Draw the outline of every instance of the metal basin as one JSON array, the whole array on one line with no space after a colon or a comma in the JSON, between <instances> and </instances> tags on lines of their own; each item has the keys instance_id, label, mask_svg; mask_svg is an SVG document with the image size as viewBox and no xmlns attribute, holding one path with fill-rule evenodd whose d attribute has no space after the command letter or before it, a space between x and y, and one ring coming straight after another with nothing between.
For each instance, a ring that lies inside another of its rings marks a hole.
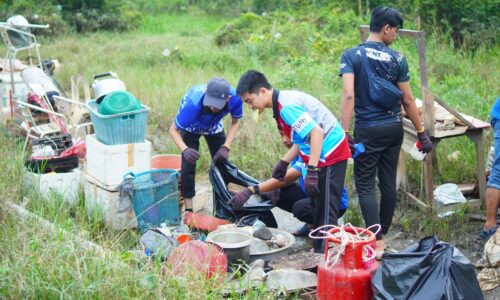
<instances>
[{"instance_id":1,"label":"metal basin","mask_svg":"<svg viewBox=\"0 0 500 300\"><path fill-rule=\"evenodd\" d=\"M273 228L268 228L271 232L274 237L278 234L282 234L288 240L288 244L281 248L274 249L267 251L259 251L261 252L254 251L250 251L250 263L258 259L263 259L264 261L268 261L288 254L291 246L295 243L295 237L290 233L284 230Z\"/></svg>"},{"instance_id":2,"label":"metal basin","mask_svg":"<svg viewBox=\"0 0 500 300\"><path fill-rule=\"evenodd\" d=\"M242 262L240 261L248 262L250 254L250 245L253 237L248 233L242 230L236 229L222 229L211 232L207 237L206 241L215 244L220 247L227 256L229 265L234 264Z\"/></svg>"}]
</instances>

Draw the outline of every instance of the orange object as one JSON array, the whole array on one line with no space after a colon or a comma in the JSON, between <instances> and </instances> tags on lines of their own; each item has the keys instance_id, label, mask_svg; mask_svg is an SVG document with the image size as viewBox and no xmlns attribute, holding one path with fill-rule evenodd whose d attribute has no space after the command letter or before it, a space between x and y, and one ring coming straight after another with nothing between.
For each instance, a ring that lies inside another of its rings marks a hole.
<instances>
[{"instance_id":1,"label":"orange object","mask_svg":"<svg viewBox=\"0 0 500 300\"><path fill-rule=\"evenodd\" d=\"M163 155L157 155L152 157L151 160L151 168L154 169L173 169L180 172L182 159L181 155L165 154Z\"/></svg>"},{"instance_id":2,"label":"orange object","mask_svg":"<svg viewBox=\"0 0 500 300\"><path fill-rule=\"evenodd\" d=\"M187 212L183 222L191 228L195 228L201 230L210 232L216 230L218 226L223 225L230 224L230 222L226 220L210 216L200 214L192 212Z\"/></svg>"},{"instance_id":3,"label":"orange object","mask_svg":"<svg viewBox=\"0 0 500 300\"><path fill-rule=\"evenodd\" d=\"M215 245L207 244L197 240L192 241L188 241L176 248L171 256L168 260L168 262L172 267L174 274L179 275L185 275L194 270L202 273L205 277L210 278L215 275L224 276L227 271L227 262L228 264L227 256Z\"/></svg>"},{"instance_id":4,"label":"orange object","mask_svg":"<svg viewBox=\"0 0 500 300\"><path fill-rule=\"evenodd\" d=\"M178 240L179 244L182 244L188 241L192 241L193 239L190 235L186 234L181 234L177 236L177 242Z\"/></svg>"}]
</instances>

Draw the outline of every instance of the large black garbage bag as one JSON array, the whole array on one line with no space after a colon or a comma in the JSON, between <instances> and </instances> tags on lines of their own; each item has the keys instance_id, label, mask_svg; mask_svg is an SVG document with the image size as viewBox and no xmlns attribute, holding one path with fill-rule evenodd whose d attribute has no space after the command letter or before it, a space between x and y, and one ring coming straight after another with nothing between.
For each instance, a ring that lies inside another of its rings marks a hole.
<instances>
[{"instance_id":1,"label":"large black garbage bag","mask_svg":"<svg viewBox=\"0 0 500 300\"><path fill-rule=\"evenodd\" d=\"M397 254L384 254L381 266L377 270L372 279L375 299L420 299L425 300L450 299L476 299L481 300L483 298L474 268L468 260L460 251L450 244L439 241L435 236L423 238L418 244L412 246Z\"/></svg>"},{"instance_id":2,"label":"large black garbage bag","mask_svg":"<svg viewBox=\"0 0 500 300\"><path fill-rule=\"evenodd\" d=\"M230 220L232 222L244 225L252 225L258 219L265 223L269 227L277 227L277 223L271 210L274 206L270 200L263 195L263 202L249 206L244 206L240 211L235 211L228 203L232 196L226 187L230 183L237 184L243 186L252 186L260 182L241 171L234 165L229 162L221 164L212 164L209 176L213 189L213 199L215 216L219 218Z\"/></svg>"}]
</instances>

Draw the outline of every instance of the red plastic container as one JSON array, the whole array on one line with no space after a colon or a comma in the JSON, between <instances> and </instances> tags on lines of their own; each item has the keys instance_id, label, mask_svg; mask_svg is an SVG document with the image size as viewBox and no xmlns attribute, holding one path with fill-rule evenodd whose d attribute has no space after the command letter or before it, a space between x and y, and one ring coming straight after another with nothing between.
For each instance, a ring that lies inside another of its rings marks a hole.
<instances>
[{"instance_id":1,"label":"red plastic container","mask_svg":"<svg viewBox=\"0 0 500 300\"><path fill-rule=\"evenodd\" d=\"M340 256L339 261L330 269L326 269L326 262L323 262L318 265L317 278L318 278L317 293L317 299L368 300L373 299L373 292L371 282L372 275L379 265L374 258L368 261L363 262L363 249L365 245L370 245L375 246L375 234L370 231L360 228L352 227L348 227L343 230L355 234L364 231L362 236L369 237L364 241L349 242L345 247L344 254ZM328 238L325 244L325 261L328 253L328 246L330 243L337 244L341 243L340 239ZM333 234L339 231L341 228L335 228L328 231Z\"/></svg>"},{"instance_id":2,"label":"red plastic container","mask_svg":"<svg viewBox=\"0 0 500 300\"><path fill-rule=\"evenodd\" d=\"M230 222L226 220L217 218L212 216L204 215L197 213L191 212L187 212L184 219L184 223L191 228L195 228L201 230L210 232L216 230L218 226L223 225L230 224Z\"/></svg>"},{"instance_id":3,"label":"red plastic container","mask_svg":"<svg viewBox=\"0 0 500 300\"><path fill-rule=\"evenodd\" d=\"M173 169L179 172L181 168L182 159L181 155L165 154L163 155L157 155L152 157L151 160L151 167L154 169Z\"/></svg>"}]
</instances>

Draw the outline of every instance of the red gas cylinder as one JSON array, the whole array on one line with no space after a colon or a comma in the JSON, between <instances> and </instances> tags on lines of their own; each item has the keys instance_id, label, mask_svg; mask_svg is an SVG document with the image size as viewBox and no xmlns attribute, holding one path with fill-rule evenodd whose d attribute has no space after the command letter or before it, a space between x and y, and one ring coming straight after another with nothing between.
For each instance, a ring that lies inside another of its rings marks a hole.
<instances>
[{"instance_id":1,"label":"red gas cylinder","mask_svg":"<svg viewBox=\"0 0 500 300\"><path fill-rule=\"evenodd\" d=\"M332 242L333 246L339 245L343 242L339 239L330 237L326 239L325 246L325 261L319 264L317 274L318 282L316 295L318 299L339 299L346 300L350 299L357 300L369 300L373 299L373 293L371 281L372 275L377 268L378 264L374 257L367 261L363 261L363 251L365 246L370 244L374 249L376 236L370 231L362 228L350 227L344 227L343 230L352 234L360 234L364 240L347 242L343 254L341 254L337 262L331 268L327 268L327 261L329 246ZM329 233L334 234L342 229L339 227L329 230Z\"/></svg>"}]
</instances>

